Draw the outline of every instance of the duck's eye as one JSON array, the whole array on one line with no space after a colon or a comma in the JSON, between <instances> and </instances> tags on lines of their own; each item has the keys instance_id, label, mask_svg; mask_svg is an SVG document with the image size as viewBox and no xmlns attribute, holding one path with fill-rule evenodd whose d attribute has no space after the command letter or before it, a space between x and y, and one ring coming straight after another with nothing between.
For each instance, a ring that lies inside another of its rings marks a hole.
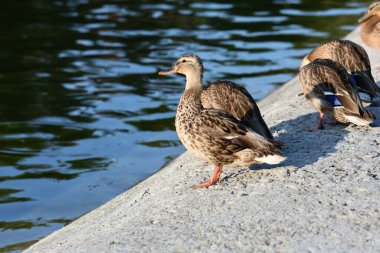
<instances>
[{"instance_id":1,"label":"duck's eye","mask_svg":"<svg viewBox=\"0 0 380 253\"><path fill-rule=\"evenodd\" d=\"M185 63L186 61L186 59L184 59L183 58L182 63Z\"/></svg>"}]
</instances>

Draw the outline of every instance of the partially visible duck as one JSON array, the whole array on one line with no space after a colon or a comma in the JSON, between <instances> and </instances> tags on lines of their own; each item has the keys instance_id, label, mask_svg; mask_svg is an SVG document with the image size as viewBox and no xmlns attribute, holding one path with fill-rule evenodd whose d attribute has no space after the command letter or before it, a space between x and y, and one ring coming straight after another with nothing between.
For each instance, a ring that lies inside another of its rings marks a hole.
<instances>
[{"instance_id":1,"label":"partially visible duck","mask_svg":"<svg viewBox=\"0 0 380 253\"><path fill-rule=\"evenodd\" d=\"M279 144L274 141L272 134L269 139L265 134L267 127L261 116L254 113L260 113L255 103L251 105L244 104L248 101L254 101L251 96L247 96L248 92L240 86L235 87L232 83L224 81L220 81L210 85L207 89L204 88L202 82L203 67L199 58L194 55L184 55L178 59L171 70L159 72L160 76L175 73L186 75L186 85L185 90L180 100L177 110L175 124L177 133L184 146L195 155L206 161L215 165L214 171L210 179L194 187L197 188L209 187L219 181L223 165L240 166L246 166L260 163L277 164L285 160ZM248 124L254 119L258 119L255 125L265 124L265 126L251 126ZM251 116L246 116L247 112L245 108L251 108L252 120L249 119ZM241 99L246 102L241 102L235 101ZM260 129L256 131L255 128Z\"/></svg>"},{"instance_id":2,"label":"partially visible duck","mask_svg":"<svg viewBox=\"0 0 380 253\"><path fill-rule=\"evenodd\" d=\"M313 131L324 128L323 124L324 116L327 114L332 114L339 123L352 123L356 125L365 126L370 125L375 117L373 114L365 110L354 87L351 79L349 75L342 65L329 59L317 59L302 67L300 71L300 79L302 88L305 96L309 102L320 114L318 121L315 127L308 130Z\"/></svg>"},{"instance_id":3,"label":"partially visible duck","mask_svg":"<svg viewBox=\"0 0 380 253\"><path fill-rule=\"evenodd\" d=\"M359 95L363 103L367 104L376 103L380 103L380 89L377 85L371 73L371 64L368 55L363 47L349 40L334 40L322 44L316 48L307 55L305 57L301 63L301 68L307 64L319 58L324 59L330 59L342 65L347 71L350 74L353 84L357 87Z\"/></svg>"},{"instance_id":4,"label":"partially visible duck","mask_svg":"<svg viewBox=\"0 0 380 253\"><path fill-rule=\"evenodd\" d=\"M380 51L380 1L375 1L369 6L368 11L364 16L359 19L360 27L360 32L363 42L372 48L379 49Z\"/></svg>"}]
</instances>

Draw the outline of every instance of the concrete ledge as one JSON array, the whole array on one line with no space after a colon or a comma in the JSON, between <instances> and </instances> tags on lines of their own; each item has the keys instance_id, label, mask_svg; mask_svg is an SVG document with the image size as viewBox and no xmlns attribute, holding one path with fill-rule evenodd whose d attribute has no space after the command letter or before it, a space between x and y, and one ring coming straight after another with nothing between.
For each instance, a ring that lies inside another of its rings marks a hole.
<instances>
[{"instance_id":1,"label":"concrete ledge","mask_svg":"<svg viewBox=\"0 0 380 253\"><path fill-rule=\"evenodd\" d=\"M192 190L192 186L208 178L213 169L186 152L156 174L105 204L31 246L26 252L213 252L380 252L380 174L380 127L364 128L349 126L328 126L322 131L310 133L303 130L316 122L317 114L302 97L296 97L300 90L298 79L293 79L259 103L262 112L266 121L278 138L285 142L288 160L278 167L265 165L244 168L224 169L220 183L208 189ZM380 53L367 49L370 53L373 67L380 68ZM361 44L357 29L347 37ZM369 108L378 118L376 124L380 125L380 108ZM375 79L380 80L380 72L373 70Z\"/></svg>"}]
</instances>

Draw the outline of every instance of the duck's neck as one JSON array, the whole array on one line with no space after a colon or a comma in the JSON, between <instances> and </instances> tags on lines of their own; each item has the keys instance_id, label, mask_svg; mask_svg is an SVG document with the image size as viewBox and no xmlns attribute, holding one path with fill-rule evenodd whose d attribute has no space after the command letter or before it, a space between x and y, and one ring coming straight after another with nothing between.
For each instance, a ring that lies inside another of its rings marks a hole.
<instances>
[{"instance_id":1,"label":"duck's neck","mask_svg":"<svg viewBox=\"0 0 380 253\"><path fill-rule=\"evenodd\" d=\"M185 89L187 90L191 89L196 88L201 90L203 85L202 83L202 79L201 75L200 75L194 71L195 72L193 72L186 74L186 85Z\"/></svg>"},{"instance_id":2,"label":"duck's neck","mask_svg":"<svg viewBox=\"0 0 380 253\"><path fill-rule=\"evenodd\" d=\"M180 105L187 108L187 110L198 111L199 111L203 108L201 102L201 94L203 90L202 79L200 76L196 75L186 75L186 87L184 92L181 98Z\"/></svg>"}]
</instances>

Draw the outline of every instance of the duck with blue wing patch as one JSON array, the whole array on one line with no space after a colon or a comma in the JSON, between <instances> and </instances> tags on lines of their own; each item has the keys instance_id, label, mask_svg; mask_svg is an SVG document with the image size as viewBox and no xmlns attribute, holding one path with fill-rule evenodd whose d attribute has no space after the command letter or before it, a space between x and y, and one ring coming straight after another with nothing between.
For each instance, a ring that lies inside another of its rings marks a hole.
<instances>
[{"instance_id":1,"label":"duck with blue wing patch","mask_svg":"<svg viewBox=\"0 0 380 253\"><path fill-rule=\"evenodd\" d=\"M358 44L348 40L336 40L328 42L322 44L316 48L307 55L305 57L301 63L301 68L307 64L317 59L330 59L342 65L350 75L352 83L357 90L360 98L364 105L374 104L376 105L380 105L380 87L378 87L371 73L371 66L369 58L364 48L359 45Z\"/></svg>"},{"instance_id":2,"label":"duck with blue wing patch","mask_svg":"<svg viewBox=\"0 0 380 253\"><path fill-rule=\"evenodd\" d=\"M300 71L300 80L304 95L312 106L320 113L318 121L315 127L308 130L313 131L324 128L323 121L325 114L332 114L339 123L352 123L356 125L370 125L375 117L373 114L365 110L362 104L355 88L347 71L338 63L328 59L317 59L302 67Z\"/></svg>"}]
</instances>

